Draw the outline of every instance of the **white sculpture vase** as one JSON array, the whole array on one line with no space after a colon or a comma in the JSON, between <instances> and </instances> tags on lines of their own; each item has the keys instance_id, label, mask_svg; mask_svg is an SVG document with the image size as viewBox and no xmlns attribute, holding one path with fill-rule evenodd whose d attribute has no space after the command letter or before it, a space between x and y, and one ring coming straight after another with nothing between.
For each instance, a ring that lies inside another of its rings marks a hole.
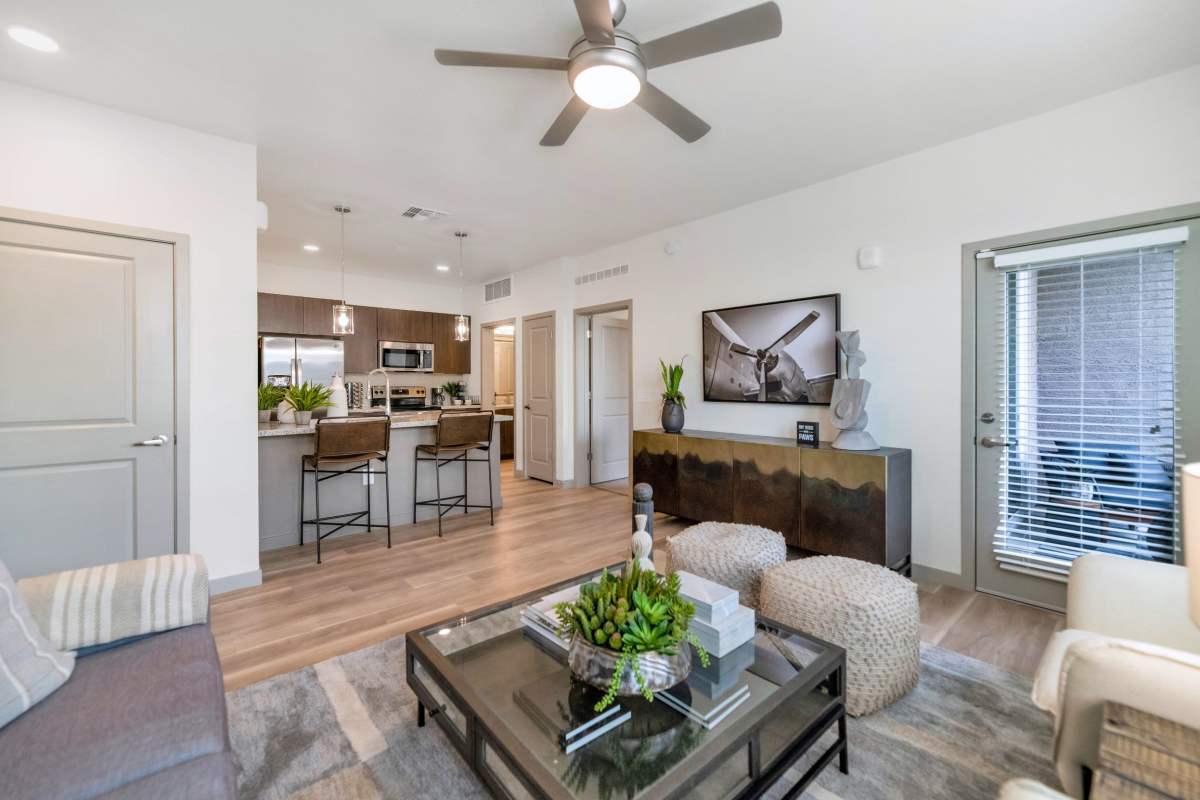
<instances>
[{"instance_id":1,"label":"white sculpture vase","mask_svg":"<svg viewBox=\"0 0 1200 800\"><path fill-rule=\"evenodd\" d=\"M327 408L326 417L344 417L348 416L348 407L346 387L342 377L339 375L334 375L330 384L331 395L330 400L333 405Z\"/></svg>"},{"instance_id":2,"label":"white sculpture vase","mask_svg":"<svg viewBox=\"0 0 1200 800\"><path fill-rule=\"evenodd\" d=\"M648 517L644 514L637 514L633 517L638 528L632 537L632 550L633 556L638 562L640 568L651 571L655 569L651 554L653 542L651 535L647 532L646 527Z\"/></svg>"}]
</instances>

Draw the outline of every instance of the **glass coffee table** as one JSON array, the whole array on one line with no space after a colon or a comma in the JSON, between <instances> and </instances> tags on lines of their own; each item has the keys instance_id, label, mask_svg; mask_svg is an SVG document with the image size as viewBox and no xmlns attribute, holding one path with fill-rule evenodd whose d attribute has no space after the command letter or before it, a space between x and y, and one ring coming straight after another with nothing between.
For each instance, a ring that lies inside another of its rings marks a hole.
<instances>
[{"instance_id":1,"label":"glass coffee table","mask_svg":"<svg viewBox=\"0 0 1200 800\"><path fill-rule=\"evenodd\" d=\"M585 798L597 800L631 800L645 798L752 798L761 796L803 758L806 771L782 796L797 797L836 756L842 773L849 771L844 696L846 662L844 649L759 617L755 639L703 669L696 657L691 677L672 692L704 708L719 705L724 698L749 694L710 729L659 699L618 698L618 704L632 716L619 726L568 754L559 746L559 734L587 717L600 692L571 678L563 649L522 625L521 611L547 594L598 577L597 570L507 602L407 634L407 682L418 697L418 724L424 726L428 714L441 726L467 763L497 797L508 798Z\"/></svg>"}]
</instances>

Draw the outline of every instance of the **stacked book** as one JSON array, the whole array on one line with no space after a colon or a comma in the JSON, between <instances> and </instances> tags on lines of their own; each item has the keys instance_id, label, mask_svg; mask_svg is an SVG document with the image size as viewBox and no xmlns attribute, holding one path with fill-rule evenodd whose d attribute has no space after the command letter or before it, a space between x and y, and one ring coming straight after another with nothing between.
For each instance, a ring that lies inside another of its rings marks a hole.
<instances>
[{"instance_id":1,"label":"stacked book","mask_svg":"<svg viewBox=\"0 0 1200 800\"><path fill-rule=\"evenodd\" d=\"M723 657L753 639L755 635L755 615L753 609L739 605L737 591L687 572L680 571L680 594L695 605L696 613L689 627L690 632L696 636L700 643L711 656Z\"/></svg>"},{"instance_id":2,"label":"stacked book","mask_svg":"<svg viewBox=\"0 0 1200 800\"><path fill-rule=\"evenodd\" d=\"M690 691L692 680L690 679L656 695L656 699L665 703L708 730L712 730L738 707L750 698L750 686L746 683L741 683L736 689L721 697L715 698L707 697L703 693Z\"/></svg>"},{"instance_id":3,"label":"stacked book","mask_svg":"<svg viewBox=\"0 0 1200 800\"><path fill-rule=\"evenodd\" d=\"M521 613L521 620L525 628L549 643L565 651L570 647L568 640L559 635L559 623L553 607L560 602L572 602L577 601L580 587L577 585L543 597L539 602L527 606Z\"/></svg>"},{"instance_id":4,"label":"stacked book","mask_svg":"<svg viewBox=\"0 0 1200 800\"><path fill-rule=\"evenodd\" d=\"M569 670L564 668L550 675L543 676L514 692L514 701L542 730L552 738L565 753L571 753L592 741L619 727L631 718L631 712L616 703L599 713L594 712L594 705L604 694L589 687L583 690L583 694L572 699L578 688Z\"/></svg>"}]
</instances>

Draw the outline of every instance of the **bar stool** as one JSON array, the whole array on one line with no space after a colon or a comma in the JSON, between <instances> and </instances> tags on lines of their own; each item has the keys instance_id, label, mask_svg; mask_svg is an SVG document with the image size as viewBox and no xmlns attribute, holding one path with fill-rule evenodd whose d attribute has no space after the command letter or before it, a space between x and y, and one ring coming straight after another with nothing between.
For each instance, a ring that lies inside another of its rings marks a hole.
<instances>
[{"instance_id":1,"label":"bar stool","mask_svg":"<svg viewBox=\"0 0 1200 800\"><path fill-rule=\"evenodd\" d=\"M321 540L346 527L364 527L370 532L374 526L371 520L371 479L367 478L366 493L366 510L322 517L320 513L320 490L322 482L343 475L383 475L387 518L387 547L391 547L389 474L388 461L390 437L390 417L382 415L356 418L321 418L315 424L315 452L302 456L300 507L300 545L304 544L304 527L307 523L317 527L317 563L321 564ZM315 517L308 519L304 518L305 474L314 474ZM372 460L382 462L384 469L380 471L372 469ZM331 530L322 533L322 524L338 525ZM366 522L359 521L365 516Z\"/></svg>"},{"instance_id":2,"label":"bar stool","mask_svg":"<svg viewBox=\"0 0 1200 800\"><path fill-rule=\"evenodd\" d=\"M457 507L462 507L464 515L472 508L488 508L490 512L490 524L494 526L494 500L490 453L494 426L494 411L443 411L438 419L435 444L418 444L414 452L413 523L417 523L416 514L418 505L436 505L438 509L438 536L442 537L442 517ZM485 462L489 464L488 471L489 501L488 505L468 503L468 479L469 463ZM444 465L463 463L463 494L441 496L440 471ZM417 501L419 462L433 462L435 467L436 498ZM483 452L483 458L471 458L471 452Z\"/></svg>"}]
</instances>

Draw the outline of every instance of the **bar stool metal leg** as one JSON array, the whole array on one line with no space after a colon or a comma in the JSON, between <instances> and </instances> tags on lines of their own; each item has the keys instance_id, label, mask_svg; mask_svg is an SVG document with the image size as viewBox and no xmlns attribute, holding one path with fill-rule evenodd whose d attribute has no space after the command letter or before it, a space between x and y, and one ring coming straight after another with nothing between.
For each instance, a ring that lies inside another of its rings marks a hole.
<instances>
[{"instance_id":1,"label":"bar stool metal leg","mask_svg":"<svg viewBox=\"0 0 1200 800\"><path fill-rule=\"evenodd\" d=\"M468 489L469 485L468 477L469 471L469 450L463 454L464 475L463 504L463 512L465 516L469 511L469 493Z\"/></svg>"},{"instance_id":2,"label":"bar stool metal leg","mask_svg":"<svg viewBox=\"0 0 1200 800\"><path fill-rule=\"evenodd\" d=\"M414 476L413 483L413 514L412 523L417 524L418 490L419 455L419 451L414 448L414 467L413 472Z\"/></svg>"},{"instance_id":3,"label":"bar stool metal leg","mask_svg":"<svg viewBox=\"0 0 1200 800\"><path fill-rule=\"evenodd\" d=\"M364 468L365 483L366 489L367 511L367 531L369 534L372 530L371 499L371 493L373 475L369 474L372 472L370 459L368 460Z\"/></svg>"},{"instance_id":4,"label":"bar stool metal leg","mask_svg":"<svg viewBox=\"0 0 1200 800\"><path fill-rule=\"evenodd\" d=\"M442 499L440 487L440 468L442 464L440 460L440 453L435 453L435 489L437 498L438 530L438 537L442 538Z\"/></svg>"},{"instance_id":5,"label":"bar stool metal leg","mask_svg":"<svg viewBox=\"0 0 1200 800\"><path fill-rule=\"evenodd\" d=\"M387 547L390 549L392 545L391 538L390 509L390 459L387 458L383 459L385 483L385 525L387 533Z\"/></svg>"},{"instance_id":6,"label":"bar stool metal leg","mask_svg":"<svg viewBox=\"0 0 1200 800\"><path fill-rule=\"evenodd\" d=\"M494 525L494 497L491 451L490 447L486 452L487 476L489 492L489 503L490 525Z\"/></svg>"},{"instance_id":7,"label":"bar stool metal leg","mask_svg":"<svg viewBox=\"0 0 1200 800\"><path fill-rule=\"evenodd\" d=\"M320 482L320 468L319 462L315 465L314 472L315 521L317 537L317 563L321 564L321 518L319 502Z\"/></svg>"},{"instance_id":8,"label":"bar stool metal leg","mask_svg":"<svg viewBox=\"0 0 1200 800\"><path fill-rule=\"evenodd\" d=\"M300 480L300 497L299 510L298 533L298 544L302 546L303 542L304 510L304 470L303 459L301 459Z\"/></svg>"}]
</instances>

